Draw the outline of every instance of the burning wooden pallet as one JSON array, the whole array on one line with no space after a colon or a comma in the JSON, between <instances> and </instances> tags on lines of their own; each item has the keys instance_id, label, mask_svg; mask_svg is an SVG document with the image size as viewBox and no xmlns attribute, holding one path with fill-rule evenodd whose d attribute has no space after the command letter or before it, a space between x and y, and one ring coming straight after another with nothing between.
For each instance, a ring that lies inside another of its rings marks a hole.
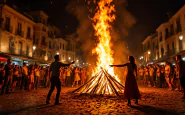
<instances>
[{"instance_id":1,"label":"burning wooden pallet","mask_svg":"<svg viewBox=\"0 0 185 115\"><path fill-rule=\"evenodd\" d=\"M124 86L120 83L104 69L102 68L101 67L101 71L90 79L88 82L72 92L74 93L83 94L87 94L104 95L109 95L113 96L115 95L119 96L123 94L124 90Z\"/></svg>"}]
</instances>

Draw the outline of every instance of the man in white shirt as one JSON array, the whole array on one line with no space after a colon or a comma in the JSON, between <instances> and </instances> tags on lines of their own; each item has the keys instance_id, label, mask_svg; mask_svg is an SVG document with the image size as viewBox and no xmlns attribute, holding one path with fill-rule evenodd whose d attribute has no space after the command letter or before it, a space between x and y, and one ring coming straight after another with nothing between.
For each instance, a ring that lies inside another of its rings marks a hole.
<instances>
[{"instance_id":1,"label":"man in white shirt","mask_svg":"<svg viewBox=\"0 0 185 115\"><path fill-rule=\"evenodd\" d=\"M52 72L50 82L51 80L51 87L49 91L47 96L46 103L49 104L50 97L52 93L53 92L55 87L57 88L57 92L56 97L55 105L59 104L59 100L61 89L61 82L59 77L60 75L60 68L64 66L70 66L70 65L75 63L73 62L69 64L64 64L60 62L59 63L60 58L59 55L56 55L54 56L55 60L51 65L50 68L50 72Z\"/></svg>"}]
</instances>

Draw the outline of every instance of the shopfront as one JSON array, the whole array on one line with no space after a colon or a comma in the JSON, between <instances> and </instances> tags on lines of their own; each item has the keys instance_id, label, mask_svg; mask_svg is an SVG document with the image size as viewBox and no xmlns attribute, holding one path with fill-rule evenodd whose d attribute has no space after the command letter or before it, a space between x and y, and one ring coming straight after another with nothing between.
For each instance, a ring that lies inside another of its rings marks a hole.
<instances>
[{"instance_id":1,"label":"shopfront","mask_svg":"<svg viewBox=\"0 0 185 115\"><path fill-rule=\"evenodd\" d=\"M7 62L7 58L1 57L0 58L0 63L6 63Z\"/></svg>"}]
</instances>

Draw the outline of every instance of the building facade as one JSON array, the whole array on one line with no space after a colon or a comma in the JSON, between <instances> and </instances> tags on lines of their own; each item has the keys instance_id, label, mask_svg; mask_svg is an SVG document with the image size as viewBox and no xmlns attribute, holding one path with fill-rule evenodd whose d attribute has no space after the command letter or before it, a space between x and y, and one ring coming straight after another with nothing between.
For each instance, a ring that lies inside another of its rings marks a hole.
<instances>
[{"instance_id":1,"label":"building facade","mask_svg":"<svg viewBox=\"0 0 185 115\"><path fill-rule=\"evenodd\" d=\"M48 35L48 29L47 25L48 15L46 14L42 11L35 11L30 13L34 19L34 20L36 24L34 26L34 36L33 43L36 48L34 50L34 57L35 59L47 61L48 59L48 40L49 42Z\"/></svg>"},{"instance_id":2,"label":"building facade","mask_svg":"<svg viewBox=\"0 0 185 115\"><path fill-rule=\"evenodd\" d=\"M0 5L0 13L1 22L0 41L0 52L9 54L16 58L16 59L13 58L16 64L17 62L18 64L21 60L26 58L27 57L32 57L33 38L34 28L35 23L31 17L27 14L25 13L24 15L18 12L14 9L6 5ZM16 60L17 58L17 61L16 63Z\"/></svg>"},{"instance_id":3,"label":"building facade","mask_svg":"<svg viewBox=\"0 0 185 115\"><path fill-rule=\"evenodd\" d=\"M157 35L157 40L158 44L156 48L158 48L157 57L155 61L156 62L167 61L174 62L175 60L175 56L178 55L183 55L181 56L185 57L185 4L181 9L170 18L167 22L163 23L156 29ZM146 42L151 40L148 39L150 38L146 38L142 44L143 44L144 54L143 52L144 58L146 54L146 45L149 47L153 45L151 42ZM146 59L145 61L151 62L153 60L150 60L148 61L148 58L145 58ZM153 52L152 50L151 54L151 56ZM150 48L149 50L151 50Z\"/></svg>"},{"instance_id":4,"label":"building facade","mask_svg":"<svg viewBox=\"0 0 185 115\"><path fill-rule=\"evenodd\" d=\"M144 64L151 62L155 62L154 61L159 59L159 55L158 44L158 36L157 36L158 34L156 33L154 34L153 34L149 36L142 42L143 48L143 56L140 57L141 62Z\"/></svg>"},{"instance_id":5,"label":"building facade","mask_svg":"<svg viewBox=\"0 0 185 115\"><path fill-rule=\"evenodd\" d=\"M17 7L11 7L7 5L1 3L0 8L0 54L6 54L12 58L15 62L13 63L17 64L22 65L22 64L24 60L35 61L40 63L49 63L54 60L54 55L58 54L61 58L61 61L65 63L65 62L74 61L75 59L75 42L72 40L66 40L61 37L61 30L55 26L47 24L48 19L48 15L42 11L36 11L24 13L20 13L16 8Z\"/></svg>"}]
</instances>

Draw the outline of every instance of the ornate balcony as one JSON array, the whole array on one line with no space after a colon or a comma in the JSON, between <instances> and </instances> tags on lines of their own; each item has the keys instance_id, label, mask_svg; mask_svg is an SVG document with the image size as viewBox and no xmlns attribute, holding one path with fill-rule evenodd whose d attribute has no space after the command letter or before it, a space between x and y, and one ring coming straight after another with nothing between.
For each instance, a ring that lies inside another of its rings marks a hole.
<instances>
[{"instance_id":1,"label":"ornate balcony","mask_svg":"<svg viewBox=\"0 0 185 115\"><path fill-rule=\"evenodd\" d=\"M22 30L16 29L16 33L15 34L19 36L24 37L24 32Z\"/></svg>"}]
</instances>

